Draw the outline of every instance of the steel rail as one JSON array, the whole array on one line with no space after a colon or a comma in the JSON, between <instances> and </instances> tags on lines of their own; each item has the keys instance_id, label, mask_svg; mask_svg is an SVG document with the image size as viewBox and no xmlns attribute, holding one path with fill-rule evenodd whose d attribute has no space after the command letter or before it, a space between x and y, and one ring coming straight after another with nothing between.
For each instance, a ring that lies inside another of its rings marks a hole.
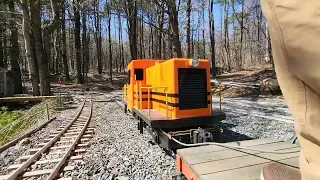
<instances>
[{"instance_id":1,"label":"steel rail","mask_svg":"<svg viewBox=\"0 0 320 180\"><path fill-rule=\"evenodd\" d=\"M62 166L64 165L67 159L70 155L72 151L76 146L78 143L78 142L86 130L90 122L92 116L93 102L91 101L90 109L89 113L89 117L88 118L86 121L85 125L84 125L74 141L71 146L63 156L60 162L55 166L53 171L52 171L47 179L50 180L54 179L57 175Z\"/></svg>"},{"instance_id":2,"label":"steel rail","mask_svg":"<svg viewBox=\"0 0 320 180\"><path fill-rule=\"evenodd\" d=\"M38 157L52 146L52 144L56 142L69 128L79 117L83 109L85 104L85 100L84 100L79 111L73 120L62 130L52 139L44 146L31 157L21 166L8 175L8 180L13 180L17 178L20 174L24 172L26 168L30 166Z\"/></svg>"}]
</instances>

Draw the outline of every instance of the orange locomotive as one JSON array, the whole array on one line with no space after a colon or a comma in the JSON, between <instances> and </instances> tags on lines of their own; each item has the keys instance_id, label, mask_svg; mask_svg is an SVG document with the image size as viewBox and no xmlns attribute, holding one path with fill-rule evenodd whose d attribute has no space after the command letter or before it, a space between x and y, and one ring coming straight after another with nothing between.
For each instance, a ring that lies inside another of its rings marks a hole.
<instances>
[{"instance_id":1,"label":"orange locomotive","mask_svg":"<svg viewBox=\"0 0 320 180\"><path fill-rule=\"evenodd\" d=\"M172 141L166 134L168 134L186 143L196 143L212 141L217 141L220 137L220 130L213 127L214 123L225 119L225 114L220 111L212 111L212 104L210 75L210 62L205 60L175 58L166 61L162 60L134 60L127 66L128 76L128 81L124 88L124 95L125 113L128 109L138 121L138 128L142 134L144 128L152 135L155 142L167 149L176 149L182 146Z\"/></svg>"}]
</instances>

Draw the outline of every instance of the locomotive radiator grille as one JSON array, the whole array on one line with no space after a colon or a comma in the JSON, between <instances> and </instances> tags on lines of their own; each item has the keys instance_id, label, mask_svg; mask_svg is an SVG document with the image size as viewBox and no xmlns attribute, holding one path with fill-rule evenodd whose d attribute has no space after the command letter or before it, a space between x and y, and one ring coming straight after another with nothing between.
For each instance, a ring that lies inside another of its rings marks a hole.
<instances>
[{"instance_id":1,"label":"locomotive radiator grille","mask_svg":"<svg viewBox=\"0 0 320 180\"><path fill-rule=\"evenodd\" d=\"M208 106L207 86L207 82L206 69L197 69L183 68L179 68L178 71L178 76L179 98L179 109L182 110L192 109L207 108Z\"/></svg>"}]
</instances>

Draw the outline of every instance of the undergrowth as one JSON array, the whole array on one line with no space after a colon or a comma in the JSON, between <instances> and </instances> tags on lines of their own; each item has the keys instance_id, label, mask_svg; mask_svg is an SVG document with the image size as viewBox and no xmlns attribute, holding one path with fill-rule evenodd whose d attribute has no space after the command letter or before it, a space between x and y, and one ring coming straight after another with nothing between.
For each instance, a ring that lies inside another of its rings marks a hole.
<instances>
[{"instance_id":1,"label":"undergrowth","mask_svg":"<svg viewBox=\"0 0 320 180\"><path fill-rule=\"evenodd\" d=\"M48 103L49 111L50 118L54 117L57 113L55 109L56 104L54 101L50 100L51 101L43 102L41 103L36 105L32 108L28 110L24 111L7 111L6 108L2 108L3 111L0 112L0 146L1 146L17 137L38 126L47 120L47 116L46 103Z\"/></svg>"},{"instance_id":2,"label":"undergrowth","mask_svg":"<svg viewBox=\"0 0 320 180\"><path fill-rule=\"evenodd\" d=\"M18 112L12 111L14 112L7 111L5 110L3 111L4 108L2 108L0 112L0 129L4 128L7 125L11 123L22 116L23 116L23 113L22 112Z\"/></svg>"}]
</instances>

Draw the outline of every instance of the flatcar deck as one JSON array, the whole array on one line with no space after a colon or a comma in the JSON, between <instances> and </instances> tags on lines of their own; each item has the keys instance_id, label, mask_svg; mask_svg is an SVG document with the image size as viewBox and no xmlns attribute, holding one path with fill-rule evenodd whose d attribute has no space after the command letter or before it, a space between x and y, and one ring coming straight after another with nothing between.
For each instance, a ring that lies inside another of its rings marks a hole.
<instances>
[{"instance_id":1,"label":"flatcar deck","mask_svg":"<svg viewBox=\"0 0 320 180\"><path fill-rule=\"evenodd\" d=\"M296 151L296 153L283 154L263 153L255 151L240 149L235 150L235 149L212 145L188 148L177 150L177 167L178 171L183 173L189 180L230 180L259 180L262 167L268 163L273 162L279 162L295 168L299 168L299 163L298 163L300 148L298 145L292 144L274 139L257 139L253 140L240 141L240 146L247 147L269 151L289 152ZM239 144L235 142L225 144L237 145Z\"/></svg>"}]
</instances>

